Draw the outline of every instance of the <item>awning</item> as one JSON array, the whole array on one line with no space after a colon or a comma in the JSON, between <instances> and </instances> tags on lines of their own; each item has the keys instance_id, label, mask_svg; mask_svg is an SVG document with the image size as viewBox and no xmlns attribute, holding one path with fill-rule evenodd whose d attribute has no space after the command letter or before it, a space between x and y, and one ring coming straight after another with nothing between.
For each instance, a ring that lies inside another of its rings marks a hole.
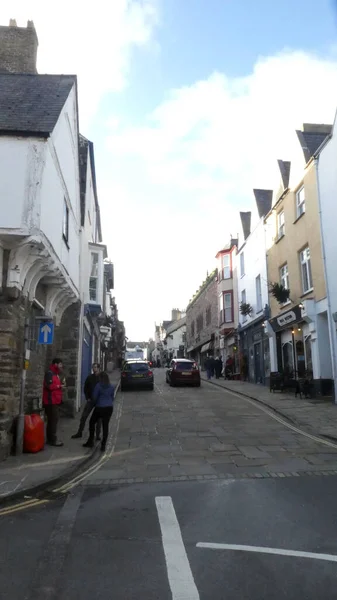
<instances>
[{"instance_id":1,"label":"awning","mask_svg":"<svg viewBox=\"0 0 337 600\"><path fill-rule=\"evenodd\" d=\"M211 343L212 342L207 342L209 343L204 344L202 347L200 352L202 353L206 352L210 349Z\"/></svg>"}]
</instances>

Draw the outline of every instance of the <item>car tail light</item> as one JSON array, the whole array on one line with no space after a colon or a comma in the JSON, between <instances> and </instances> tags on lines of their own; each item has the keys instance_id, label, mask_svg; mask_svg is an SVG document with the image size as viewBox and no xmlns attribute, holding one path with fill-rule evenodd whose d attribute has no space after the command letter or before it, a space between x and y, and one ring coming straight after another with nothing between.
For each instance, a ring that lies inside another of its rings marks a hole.
<instances>
[{"instance_id":1,"label":"car tail light","mask_svg":"<svg viewBox=\"0 0 337 600\"><path fill-rule=\"evenodd\" d=\"M197 363L193 363L193 367L191 367L195 370L199 369L198 368L198 367Z\"/></svg>"},{"instance_id":2,"label":"car tail light","mask_svg":"<svg viewBox=\"0 0 337 600\"><path fill-rule=\"evenodd\" d=\"M150 369L148 372L148 376L153 376L153 373Z\"/></svg>"},{"instance_id":3,"label":"car tail light","mask_svg":"<svg viewBox=\"0 0 337 600\"><path fill-rule=\"evenodd\" d=\"M126 377L126 372L122 372L121 375L122 377Z\"/></svg>"}]
</instances>

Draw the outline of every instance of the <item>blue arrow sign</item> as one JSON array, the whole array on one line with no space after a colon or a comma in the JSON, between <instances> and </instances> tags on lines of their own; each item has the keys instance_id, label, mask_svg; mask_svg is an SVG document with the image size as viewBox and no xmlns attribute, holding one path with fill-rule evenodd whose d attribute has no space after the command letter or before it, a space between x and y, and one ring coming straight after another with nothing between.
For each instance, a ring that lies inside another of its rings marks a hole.
<instances>
[{"instance_id":1,"label":"blue arrow sign","mask_svg":"<svg viewBox=\"0 0 337 600\"><path fill-rule=\"evenodd\" d=\"M49 345L53 343L54 331L54 323L51 321L42 321L39 326L39 330L38 343L41 344Z\"/></svg>"}]
</instances>

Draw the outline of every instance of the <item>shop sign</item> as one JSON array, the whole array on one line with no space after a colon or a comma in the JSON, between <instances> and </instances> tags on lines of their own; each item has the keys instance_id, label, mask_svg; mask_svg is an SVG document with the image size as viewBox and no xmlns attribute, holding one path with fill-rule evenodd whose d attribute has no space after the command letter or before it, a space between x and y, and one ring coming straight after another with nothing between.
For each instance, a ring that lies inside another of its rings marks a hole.
<instances>
[{"instance_id":1,"label":"shop sign","mask_svg":"<svg viewBox=\"0 0 337 600\"><path fill-rule=\"evenodd\" d=\"M276 317L272 318L269 322L275 332L282 331L280 330L286 329L291 326L297 322L302 321L302 312L300 306L296 304L296 306L282 314Z\"/></svg>"}]
</instances>

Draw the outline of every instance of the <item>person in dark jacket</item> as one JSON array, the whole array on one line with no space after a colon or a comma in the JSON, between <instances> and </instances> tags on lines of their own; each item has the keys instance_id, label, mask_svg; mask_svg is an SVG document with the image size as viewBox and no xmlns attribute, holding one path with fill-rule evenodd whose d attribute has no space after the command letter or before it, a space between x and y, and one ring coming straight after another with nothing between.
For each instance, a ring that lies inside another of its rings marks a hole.
<instances>
[{"instance_id":1,"label":"person in dark jacket","mask_svg":"<svg viewBox=\"0 0 337 600\"><path fill-rule=\"evenodd\" d=\"M83 446L86 447L93 447L94 443L95 426L100 418L102 420L103 430L103 436L101 446L101 451L104 452L106 448L106 444L109 431L109 424L113 411L113 405L115 392L114 388L110 383L108 375L106 372L101 372L99 376L99 382L96 386L93 393L93 399L95 406L89 424L89 437L87 441Z\"/></svg>"},{"instance_id":2,"label":"person in dark jacket","mask_svg":"<svg viewBox=\"0 0 337 600\"><path fill-rule=\"evenodd\" d=\"M72 436L73 439L81 438L84 430L85 424L95 405L93 398L94 389L99 381L100 367L99 363L94 363L92 367L92 373L86 378L84 386L84 394L86 399L86 403L83 409L78 430L77 433ZM98 442L100 440L101 428L101 422L102 421L98 420L96 426L96 438Z\"/></svg>"},{"instance_id":3,"label":"person in dark jacket","mask_svg":"<svg viewBox=\"0 0 337 600\"><path fill-rule=\"evenodd\" d=\"M215 360L215 371L216 379L219 379L221 376L223 365L222 360L220 356L216 356L218 357Z\"/></svg>"},{"instance_id":4,"label":"person in dark jacket","mask_svg":"<svg viewBox=\"0 0 337 600\"><path fill-rule=\"evenodd\" d=\"M57 446L58 447L63 446L63 442L57 440L57 426L59 418L59 406L62 402L62 389L64 386L60 377L63 367L62 360L58 358L54 358L49 368L45 375L43 385L43 404L47 420L46 437L47 435L47 443L53 446Z\"/></svg>"}]
</instances>

